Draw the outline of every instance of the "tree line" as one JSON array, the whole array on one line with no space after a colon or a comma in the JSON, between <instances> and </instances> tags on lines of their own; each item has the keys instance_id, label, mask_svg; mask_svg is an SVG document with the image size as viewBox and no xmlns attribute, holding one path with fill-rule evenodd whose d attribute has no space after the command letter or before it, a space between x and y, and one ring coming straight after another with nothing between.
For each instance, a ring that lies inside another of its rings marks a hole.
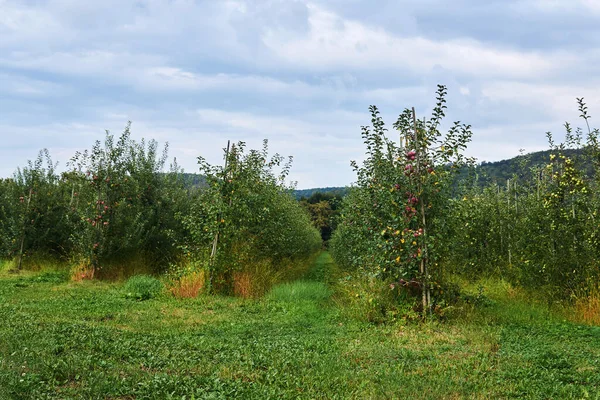
<instances>
[{"instance_id":1,"label":"tree line","mask_svg":"<svg viewBox=\"0 0 600 400\"><path fill-rule=\"evenodd\" d=\"M165 173L168 156L168 146L160 147L156 141L134 140L128 125L119 137L109 133L89 150L76 153L70 161L65 172L59 173L47 150L41 151L38 157L16 172L12 178L0 180L0 256L12 261L15 269L33 267L50 259L67 263L72 267L73 277L81 279L122 274L128 265L143 265L146 272L167 273L180 277L195 270L205 270L208 290L233 291L234 277L252 266L260 265L275 272L281 266L301 262L321 247L320 233L314 228L306 211L297 203L285 181L291 164L278 154L270 156L266 142L261 150L248 150L243 142L233 144L226 149L223 165L210 165L202 157L198 158L202 181L192 183L173 160Z\"/></svg>"},{"instance_id":2,"label":"tree line","mask_svg":"<svg viewBox=\"0 0 600 400\"><path fill-rule=\"evenodd\" d=\"M516 285L544 293L549 301L560 301L592 295L599 290L600 228L598 221L600 206L600 152L599 131L590 127L590 117L583 99L578 99L578 107L586 128L574 128L567 122L565 143L555 143L551 134L547 134L550 148L548 152L521 157L511 161L512 172L506 180L488 177L482 182L482 172L488 165L476 166L475 160L463 156L472 134L470 125L455 122L446 133L438 129L446 112L445 87L439 85L436 104L430 119L416 118L414 110L405 109L394 124L390 135L376 107L371 107L371 125L361 128L367 155L363 164L353 163L358 180L343 201L337 227L330 244L335 261L347 272L347 287L356 306L363 307L372 320L402 313L406 304L415 304L413 309L422 314L439 312L452 305L459 295L452 277L461 276L471 279L494 276Z\"/></svg>"}]
</instances>

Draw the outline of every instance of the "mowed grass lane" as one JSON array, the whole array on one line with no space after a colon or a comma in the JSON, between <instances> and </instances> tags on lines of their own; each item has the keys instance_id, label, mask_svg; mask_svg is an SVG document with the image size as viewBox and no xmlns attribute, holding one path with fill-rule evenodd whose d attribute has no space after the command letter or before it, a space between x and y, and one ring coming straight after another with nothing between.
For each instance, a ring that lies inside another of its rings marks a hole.
<instances>
[{"instance_id":1,"label":"mowed grass lane","mask_svg":"<svg viewBox=\"0 0 600 400\"><path fill-rule=\"evenodd\" d=\"M354 320L335 301L330 283L336 280L330 254L322 253L304 280L276 287L260 301L211 296L180 300L167 296L141 302L125 298L121 285L102 282L69 283L59 272L19 277L4 274L0 280L0 399L290 399L294 398L361 399L409 398L413 399L500 398L600 398L600 328L569 324L543 308L498 294L493 305L448 322L374 325Z\"/></svg>"}]
</instances>

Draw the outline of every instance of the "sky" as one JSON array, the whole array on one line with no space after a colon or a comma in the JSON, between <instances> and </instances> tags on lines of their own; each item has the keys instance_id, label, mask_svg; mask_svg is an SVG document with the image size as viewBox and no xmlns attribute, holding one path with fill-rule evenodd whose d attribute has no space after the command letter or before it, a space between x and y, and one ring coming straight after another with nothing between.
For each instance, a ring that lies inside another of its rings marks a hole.
<instances>
[{"instance_id":1,"label":"sky","mask_svg":"<svg viewBox=\"0 0 600 400\"><path fill-rule=\"evenodd\" d=\"M169 144L169 154L188 172L197 172L197 156L202 156L212 163L221 163L227 141L245 141L250 148L261 148L262 140L268 138L271 152L294 157L290 178L300 188L350 185L356 179L349 162L365 158L360 127L370 123L369 105L378 105L393 137L392 124L405 107L415 107L419 117L430 115L438 83L448 86L447 126L458 120L471 125L474 135L467 153L480 161L493 161L547 148L545 132L550 131L559 139L564 136L564 121L582 125L578 118L576 98L584 96L593 119L600 111L600 0L421 0L417 1L321 0L0 0L0 177L7 177L46 147L61 169L76 152L89 148L108 131L117 135L132 121L132 136Z\"/></svg>"}]
</instances>

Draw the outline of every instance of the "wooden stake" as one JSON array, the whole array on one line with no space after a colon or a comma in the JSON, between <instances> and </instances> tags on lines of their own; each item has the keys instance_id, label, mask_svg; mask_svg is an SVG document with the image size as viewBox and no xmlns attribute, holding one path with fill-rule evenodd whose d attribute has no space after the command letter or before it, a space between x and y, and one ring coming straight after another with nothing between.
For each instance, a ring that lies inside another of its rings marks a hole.
<instances>
[{"instance_id":1,"label":"wooden stake","mask_svg":"<svg viewBox=\"0 0 600 400\"><path fill-rule=\"evenodd\" d=\"M71 198L70 200L69 207L71 208L73 203L75 190L75 183L73 183L72 188Z\"/></svg>"},{"instance_id":2,"label":"wooden stake","mask_svg":"<svg viewBox=\"0 0 600 400\"><path fill-rule=\"evenodd\" d=\"M209 260L209 290L212 290L212 286L213 274L214 265L217 253L218 244L220 233L220 226L222 217L222 213L218 213L217 218L217 231L214 238L212 245L211 252ZM230 149L230 141L228 140L225 158L224 167L224 179L227 180L227 173L228 161Z\"/></svg>"},{"instance_id":3,"label":"wooden stake","mask_svg":"<svg viewBox=\"0 0 600 400\"><path fill-rule=\"evenodd\" d=\"M514 183L514 187L515 205L515 212L518 213L518 204L517 187L517 182Z\"/></svg>"},{"instance_id":4,"label":"wooden stake","mask_svg":"<svg viewBox=\"0 0 600 400\"><path fill-rule=\"evenodd\" d=\"M102 206L100 203L102 200L102 190L100 178L100 173L102 169L102 164L100 164L100 168L98 169L97 182L97 189L96 214L93 219L96 221L95 230L95 241L92 248L91 259L91 264L92 269L91 274L92 279L95 273L99 266L99 262L98 253L100 244L101 236L101 229L100 227L103 221L97 218L102 214Z\"/></svg>"},{"instance_id":5,"label":"wooden stake","mask_svg":"<svg viewBox=\"0 0 600 400\"><path fill-rule=\"evenodd\" d=\"M417 166L416 167L416 171L418 190L419 202L422 220L422 241L423 247L421 256L420 269L423 279L422 303L423 305L423 313L425 316L428 310L431 314L431 297L429 285L428 268L426 261L427 257L426 226L425 205L424 205L421 174L421 153L419 143L418 131L415 108L413 106L412 111L414 130L414 140Z\"/></svg>"},{"instance_id":6,"label":"wooden stake","mask_svg":"<svg viewBox=\"0 0 600 400\"><path fill-rule=\"evenodd\" d=\"M537 175L537 201L541 200L540 199L540 188L542 177L543 170L540 170L538 174Z\"/></svg>"}]
</instances>

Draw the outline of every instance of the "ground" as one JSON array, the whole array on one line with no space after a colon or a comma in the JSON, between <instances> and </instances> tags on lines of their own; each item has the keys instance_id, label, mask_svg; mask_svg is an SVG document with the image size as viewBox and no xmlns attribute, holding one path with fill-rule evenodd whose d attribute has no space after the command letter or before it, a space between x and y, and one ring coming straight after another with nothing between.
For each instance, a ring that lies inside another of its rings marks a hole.
<instances>
[{"instance_id":1,"label":"ground","mask_svg":"<svg viewBox=\"0 0 600 400\"><path fill-rule=\"evenodd\" d=\"M328 253L323 253L303 280L275 287L266 298L256 300L211 296L179 300L166 295L146 301L125 298L121 284L94 281L77 283L63 281L60 274L1 275L0 284L0 399L202 399L239 398L250 399L321 398L360 399L557 398L600 398L600 328L571 323L546 307L500 293L501 283L488 290L491 304L447 320L423 323L401 321L376 325L351 318L331 294L332 264Z\"/></svg>"}]
</instances>

